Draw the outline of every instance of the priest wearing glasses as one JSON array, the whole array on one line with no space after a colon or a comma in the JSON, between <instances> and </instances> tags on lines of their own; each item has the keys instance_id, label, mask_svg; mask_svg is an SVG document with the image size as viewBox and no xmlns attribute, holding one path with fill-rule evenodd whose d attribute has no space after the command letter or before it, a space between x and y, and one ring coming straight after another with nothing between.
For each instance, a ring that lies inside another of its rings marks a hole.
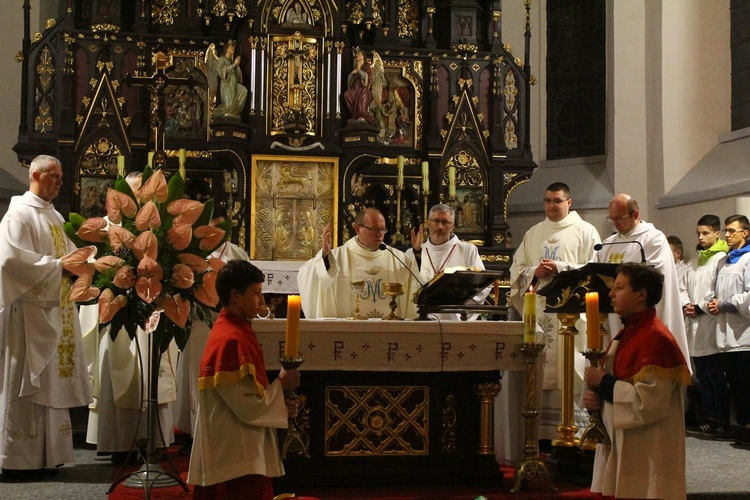
<instances>
[{"instance_id":1,"label":"priest wearing glasses","mask_svg":"<svg viewBox=\"0 0 750 500\"><path fill-rule=\"evenodd\" d=\"M455 210L447 204L437 204L432 207L428 213L427 226L429 233L428 241L423 242L424 225L412 230L411 239L412 248L408 249L406 253L407 257L414 257L420 267L420 273L424 284L435 276L446 270L454 267L484 269L477 247L470 243L460 240L453 232L455 217ZM489 287L472 299L478 304L482 304L489 291ZM457 314L442 315L443 319L459 319Z\"/></svg>"},{"instance_id":2,"label":"priest wearing glasses","mask_svg":"<svg viewBox=\"0 0 750 500\"><path fill-rule=\"evenodd\" d=\"M422 285L413 277L419 275L419 269L414 259L408 257L402 252L383 243L387 230L385 218L379 210L371 207L365 209L357 214L354 221L355 236L339 247L333 249L332 226L328 226L322 231L322 249L299 269L298 283L302 301L302 308L306 318L345 318L354 316L356 304L355 294L359 296L360 314L368 318L384 318L392 312L389 304L392 298L385 293L387 283L403 283L404 293L397 297L398 306L395 312L400 317L408 319L416 317L416 307L412 300L412 295Z\"/></svg>"}]
</instances>

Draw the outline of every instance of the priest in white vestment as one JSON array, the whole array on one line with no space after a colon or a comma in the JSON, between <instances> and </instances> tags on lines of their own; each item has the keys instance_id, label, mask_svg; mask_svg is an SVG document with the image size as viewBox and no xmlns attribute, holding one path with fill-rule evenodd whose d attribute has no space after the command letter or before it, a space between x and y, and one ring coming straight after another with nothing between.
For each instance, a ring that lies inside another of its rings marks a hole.
<instances>
[{"instance_id":1,"label":"priest in white vestment","mask_svg":"<svg viewBox=\"0 0 750 500\"><path fill-rule=\"evenodd\" d=\"M332 248L332 229L329 225L323 230L321 251L300 268L298 280L303 310L306 318L345 318L354 316L356 302L351 281L362 281L359 304L360 314L368 318L384 318L390 314L391 297L385 294L385 284L398 282L404 284L404 293L397 297L396 315L407 319L416 317L416 308L411 297L420 285L411 274L418 275L419 271L415 261L397 249L392 248L380 249L387 231L385 219L380 211L374 208L367 208L355 216L354 227L356 236L340 247Z\"/></svg>"},{"instance_id":2,"label":"priest in white vestment","mask_svg":"<svg viewBox=\"0 0 750 500\"><path fill-rule=\"evenodd\" d=\"M0 363L0 465L6 478L40 479L46 475L45 470L74 460L69 408L84 406L91 402L91 387L81 341L81 333L76 310L70 298L71 284L63 268L62 258L76 249L63 231L64 219L51 203L58 194L63 176L60 162L54 157L43 155L32 160L29 170L30 188L24 195L12 197L7 213L0 224Z\"/></svg>"},{"instance_id":3,"label":"priest in white vestment","mask_svg":"<svg viewBox=\"0 0 750 500\"><path fill-rule=\"evenodd\" d=\"M656 307L657 315L667 326L675 338L686 360L690 360L687 338L680 294L680 288L673 256L666 236L652 224L641 220L637 201L627 194L617 194L610 203L608 220L614 225L617 232L604 240L601 249L596 253L594 261L608 263L639 262L643 260L662 272L664 276L664 286L663 297ZM622 323L616 314L609 314L608 335L605 342L621 329Z\"/></svg>"},{"instance_id":4,"label":"priest in white vestment","mask_svg":"<svg viewBox=\"0 0 750 500\"><path fill-rule=\"evenodd\" d=\"M580 267L591 260L594 255L594 246L601 240L595 227L581 218L575 211L571 211L572 200L569 187L560 181L547 186L544 199L545 219L528 230L514 256L511 268L511 303L520 315L523 311L523 297L533 283L535 291L546 285L560 272ZM543 341L547 344L544 354L540 416L539 440L556 439L560 436L557 429L562 419L562 351L559 347L558 336L561 325L556 313L549 314L541 313L546 307L545 297L537 295L537 322L545 336ZM579 353L585 350L585 335L577 335L575 339L577 352L573 355L576 371L574 378L574 395L581 394L585 358ZM581 432L588 422L588 414L574 403L574 416L575 422ZM586 332L585 323L582 319L577 326L579 332Z\"/></svg>"},{"instance_id":5,"label":"priest in white vestment","mask_svg":"<svg viewBox=\"0 0 750 500\"><path fill-rule=\"evenodd\" d=\"M476 245L462 241L452 232L454 227L455 213L454 209L446 204L437 204L430 209L426 223L429 231L429 239L423 243L423 225L417 230L412 229L411 240L412 247L406 251L406 257L416 259L420 269L421 282L426 284L434 277L447 269L455 267L485 269ZM473 302L479 305L483 303L489 292L489 288L482 291L472 298ZM440 314L441 319L459 319L459 314Z\"/></svg>"}]
</instances>

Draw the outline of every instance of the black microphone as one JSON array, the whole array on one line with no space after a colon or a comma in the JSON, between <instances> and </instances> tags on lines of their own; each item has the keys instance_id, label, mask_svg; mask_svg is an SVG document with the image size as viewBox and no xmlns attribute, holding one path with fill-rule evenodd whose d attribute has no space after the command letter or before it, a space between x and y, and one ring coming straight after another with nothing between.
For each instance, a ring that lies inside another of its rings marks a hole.
<instances>
[{"instance_id":1,"label":"black microphone","mask_svg":"<svg viewBox=\"0 0 750 500\"><path fill-rule=\"evenodd\" d=\"M645 253L643 245L638 241L620 241L605 243L598 243L594 245L594 250L599 251L605 246L615 245L622 244L637 244L640 248L641 259L641 263L646 263Z\"/></svg>"},{"instance_id":2,"label":"black microphone","mask_svg":"<svg viewBox=\"0 0 750 500\"><path fill-rule=\"evenodd\" d=\"M416 293L423 292L423 303L420 312L419 320L424 320L428 319L425 311L426 307L425 300L426 302L426 293L424 293L424 289L427 285L422 283L418 276L411 270L410 266L407 266L405 262L387 245L385 243L381 243L378 248L381 250L386 250L392 254L409 272L414 278L420 286L420 290Z\"/></svg>"}]
</instances>

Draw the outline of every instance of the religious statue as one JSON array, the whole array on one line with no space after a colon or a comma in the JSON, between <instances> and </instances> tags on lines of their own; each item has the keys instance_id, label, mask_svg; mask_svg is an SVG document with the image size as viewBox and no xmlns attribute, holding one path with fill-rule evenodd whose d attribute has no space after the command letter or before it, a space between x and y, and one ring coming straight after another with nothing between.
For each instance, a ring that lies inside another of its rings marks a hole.
<instances>
[{"instance_id":1,"label":"religious statue","mask_svg":"<svg viewBox=\"0 0 750 500\"><path fill-rule=\"evenodd\" d=\"M223 56L217 57L215 44L210 44L205 55L205 62L208 74L210 96L215 97L218 83L220 102L212 114L212 118L225 118L239 120L248 94L247 88L241 84L242 76L239 66L241 60L240 56L234 56L235 50L235 43L231 40L226 43Z\"/></svg>"},{"instance_id":2,"label":"religious statue","mask_svg":"<svg viewBox=\"0 0 750 500\"><path fill-rule=\"evenodd\" d=\"M355 67L348 76L348 87L344 94L344 98L351 115L351 121L362 121L374 125L375 119L369 110L372 99L370 90L372 74L370 65L366 62L364 52L359 49L355 54Z\"/></svg>"}]
</instances>

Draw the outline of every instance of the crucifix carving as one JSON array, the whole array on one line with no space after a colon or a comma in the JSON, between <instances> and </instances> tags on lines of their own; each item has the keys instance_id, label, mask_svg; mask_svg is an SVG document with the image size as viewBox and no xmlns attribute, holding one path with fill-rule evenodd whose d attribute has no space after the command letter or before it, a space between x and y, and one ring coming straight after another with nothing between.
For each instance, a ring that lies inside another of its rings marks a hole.
<instances>
[{"instance_id":1,"label":"crucifix carving","mask_svg":"<svg viewBox=\"0 0 750 500\"><path fill-rule=\"evenodd\" d=\"M128 74L122 81L129 86L142 86L148 89L152 96L150 111L153 147L155 151L152 164L154 169L165 168L166 164L164 127L166 119L165 90L169 85L189 85L193 83L193 77L171 77L166 74L169 60L164 52L157 52L153 54L152 61L154 72L151 76L132 75Z\"/></svg>"}]
</instances>

